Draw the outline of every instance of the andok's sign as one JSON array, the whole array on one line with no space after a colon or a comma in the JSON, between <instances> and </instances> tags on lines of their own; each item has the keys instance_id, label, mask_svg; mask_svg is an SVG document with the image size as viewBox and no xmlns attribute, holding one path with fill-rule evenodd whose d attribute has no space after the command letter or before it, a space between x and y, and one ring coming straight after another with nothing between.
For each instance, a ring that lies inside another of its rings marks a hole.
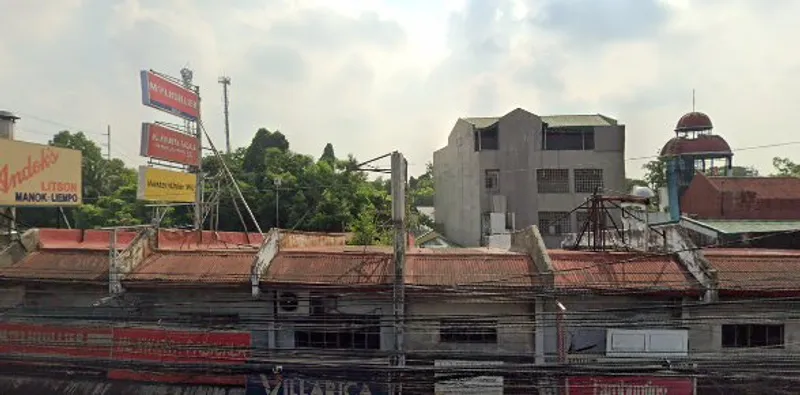
<instances>
[{"instance_id":1,"label":"andok's sign","mask_svg":"<svg viewBox=\"0 0 800 395\"><path fill-rule=\"evenodd\" d=\"M571 377L567 379L567 395L694 395L694 383L692 378L656 377L633 376L627 377L611 376L607 377Z\"/></svg>"},{"instance_id":2,"label":"andok's sign","mask_svg":"<svg viewBox=\"0 0 800 395\"><path fill-rule=\"evenodd\" d=\"M142 96L142 101L144 105L155 108L191 121L196 121L200 115L200 103L199 96L194 92L151 71L141 70Z\"/></svg>"},{"instance_id":3,"label":"andok's sign","mask_svg":"<svg viewBox=\"0 0 800 395\"><path fill-rule=\"evenodd\" d=\"M168 161L191 166L197 166L200 164L199 143L199 138L157 124L147 123L142 123L141 151L141 155L147 157Z\"/></svg>"},{"instance_id":4,"label":"andok's sign","mask_svg":"<svg viewBox=\"0 0 800 395\"><path fill-rule=\"evenodd\" d=\"M80 205L82 198L82 179L81 175L82 155L80 151L50 146L10 140L0 139L0 206L71 206Z\"/></svg>"}]
</instances>

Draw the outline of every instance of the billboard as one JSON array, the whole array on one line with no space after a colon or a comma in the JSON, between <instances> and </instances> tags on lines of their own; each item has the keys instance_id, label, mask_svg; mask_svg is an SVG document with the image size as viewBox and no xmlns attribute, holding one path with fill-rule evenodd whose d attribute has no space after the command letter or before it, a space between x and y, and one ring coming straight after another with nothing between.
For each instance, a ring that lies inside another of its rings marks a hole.
<instances>
[{"instance_id":1,"label":"billboard","mask_svg":"<svg viewBox=\"0 0 800 395\"><path fill-rule=\"evenodd\" d=\"M196 121L200 115L200 103L199 96L194 92L151 71L143 70L141 73L142 95L142 101L144 105L161 110L166 112L191 121Z\"/></svg>"},{"instance_id":2,"label":"billboard","mask_svg":"<svg viewBox=\"0 0 800 395\"><path fill-rule=\"evenodd\" d=\"M200 158L199 149L200 143L197 137L153 123L142 123L141 151L140 154L143 156L196 167L200 164Z\"/></svg>"},{"instance_id":3,"label":"billboard","mask_svg":"<svg viewBox=\"0 0 800 395\"><path fill-rule=\"evenodd\" d=\"M232 365L245 364L251 355L251 337L249 332L228 332L186 331L139 328L117 328L114 332L113 358L117 360L151 362L158 364L197 364ZM167 373L115 369L108 372L108 378L120 380L221 385L244 385L246 380L245 375L199 375L191 372L181 373L174 371Z\"/></svg>"},{"instance_id":4,"label":"billboard","mask_svg":"<svg viewBox=\"0 0 800 395\"><path fill-rule=\"evenodd\" d=\"M195 174L159 169L140 165L138 179L137 198L141 200L165 202L172 202L191 203L195 201L195 193L197 185L197 179Z\"/></svg>"},{"instance_id":5,"label":"billboard","mask_svg":"<svg viewBox=\"0 0 800 395\"><path fill-rule=\"evenodd\" d=\"M682 395L694 395L694 383L692 378L672 377L658 377L636 376L623 377L619 376L609 376L607 377L571 377L567 379L567 394L572 395L617 394L637 394Z\"/></svg>"},{"instance_id":6,"label":"billboard","mask_svg":"<svg viewBox=\"0 0 800 395\"><path fill-rule=\"evenodd\" d=\"M75 206L81 204L82 198L82 155L80 151L44 145L4 139L0 139L0 197L0 206Z\"/></svg>"}]
</instances>

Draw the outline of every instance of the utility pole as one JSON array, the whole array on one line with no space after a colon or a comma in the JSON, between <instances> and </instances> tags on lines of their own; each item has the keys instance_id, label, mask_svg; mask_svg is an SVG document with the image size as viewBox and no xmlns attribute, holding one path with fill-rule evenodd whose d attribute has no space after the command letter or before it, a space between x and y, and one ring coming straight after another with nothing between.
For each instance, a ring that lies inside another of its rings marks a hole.
<instances>
[{"instance_id":1,"label":"utility pole","mask_svg":"<svg viewBox=\"0 0 800 395\"><path fill-rule=\"evenodd\" d=\"M194 207L194 229L201 230L203 226L203 203L204 183L202 167L203 143L203 135L200 127L201 121L200 117L194 122L186 121L185 125L187 133L192 134L193 131L198 140L198 157L201 158L200 164L194 169L196 173L196 195ZM200 100L199 87L192 84L193 76L193 71L185 66L180 72L183 84L185 88L194 91L198 97L198 109L200 106Z\"/></svg>"},{"instance_id":2,"label":"utility pole","mask_svg":"<svg viewBox=\"0 0 800 395\"><path fill-rule=\"evenodd\" d=\"M226 153L229 154L231 153L230 135L229 120L229 108L228 87L231 83L230 77L226 76L220 76L218 81L223 87L223 93L224 115L225 129L226 149Z\"/></svg>"},{"instance_id":3,"label":"utility pole","mask_svg":"<svg viewBox=\"0 0 800 395\"><path fill-rule=\"evenodd\" d=\"M394 347L394 354L392 358L392 366L398 368L405 367L404 341L405 325L405 261L406 245L408 241L406 233L406 198L407 162L401 153L396 151L391 153L391 183L392 217L394 232L394 274L393 289ZM394 374L391 382L394 395L402 395L402 387L398 374Z\"/></svg>"}]
</instances>

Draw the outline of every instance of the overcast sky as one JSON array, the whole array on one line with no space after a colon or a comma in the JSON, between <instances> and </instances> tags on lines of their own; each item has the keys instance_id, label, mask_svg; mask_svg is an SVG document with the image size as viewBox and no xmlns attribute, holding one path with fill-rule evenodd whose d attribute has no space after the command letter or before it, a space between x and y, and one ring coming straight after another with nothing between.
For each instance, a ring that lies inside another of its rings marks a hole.
<instances>
[{"instance_id":1,"label":"overcast sky","mask_svg":"<svg viewBox=\"0 0 800 395\"><path fill-rule=\"evenodd\" d=\"M735 149L800 141L796 122L800 97L800 54L796 40L800 35L800 1L788 0L362 0L0 0L0 107L21 114L18 139L43 142L60 129L82 129L100 143L108 123L112 129L112 154L135 166L143 161L137 156L141 121L170 120L170 116L141 106L138 70L150 68L175 75L188 64L202 90L204 122L219 146L224 146L220 74L230 75L232 145L246 146L259 126L286 133L294 150L319 157L326 142L332 142L339 157L351 152L363 160L396 149L407 155L413 176L423 171L434 150L442 147L457 117L501 115L519 106L540 115L568 113L603 113L627 124L627 158L653 155L670 138L677 118L692 108L691 89L697 90L697 109L709 113L716 129ZM800 161L800 144L735 151L735 164L754 165L765 174L771 171L772 156L789 156ZM643 160L630 159L627 168L628 176L640 176Z\"/></svg>"}]
</instances>

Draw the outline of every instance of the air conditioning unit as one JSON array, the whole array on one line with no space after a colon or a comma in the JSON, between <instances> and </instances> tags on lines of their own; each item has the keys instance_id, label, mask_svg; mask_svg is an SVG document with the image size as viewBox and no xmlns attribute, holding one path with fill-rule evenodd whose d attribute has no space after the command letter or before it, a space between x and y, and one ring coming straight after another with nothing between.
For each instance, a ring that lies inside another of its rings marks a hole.
<instances>
[{"instance_id":1,"label":"air conditioning unit","mask_svg":"<svg viewBox=\"0 0 800 395\"><path fill-rule=\"evenodd\" d=\"M335 313L337 306L337 300L336 296L332 295L324 295L317 293L312 292L310 295L310 300L309 311L310 315L314 316L318 316Z\"/></svg>"},{"instance_id":2,"label":"air conditioning unit","mask_svg":"<svg viewBox=\"0 0 800 395\"><path fill-rule=\"evenodd\" d=\"M284 291L278 291L276 295L276 300L277 314L281 316L308 316L310 312L310 300L308 292Z\"/></svg>"}]
</instances>

